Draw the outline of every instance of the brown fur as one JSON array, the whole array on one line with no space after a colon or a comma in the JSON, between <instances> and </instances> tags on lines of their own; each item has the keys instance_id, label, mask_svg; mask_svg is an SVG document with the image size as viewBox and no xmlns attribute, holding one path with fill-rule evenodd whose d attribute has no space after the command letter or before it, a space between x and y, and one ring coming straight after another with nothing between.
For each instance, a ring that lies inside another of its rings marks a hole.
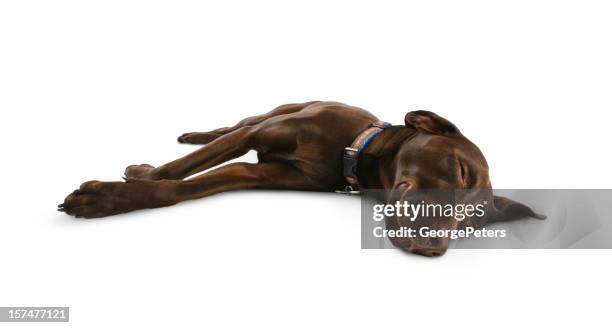
<instances>
[{"instance_id":1,"label":"brown fur","mask_svg":"<svg viewBox=\"0 0 612 328\"><path fill-rule=\"evenodd\" d=\"M97 218L147 208L169 206L185 200L200 198L227 191L259 188L322 191L330 192L345 187L345 181L342 175L342 150L363 130L378 118L363 109L335 102L315 102L283 105L266 114L248 118L231 127L217 129L209 132L186 133L178 138L178 142L190 144L206 144L201 149L157 168L146 164L128 166L125 171L126 182L87 181L67 197L58 209L76 217ZM452 123L431 112L415 111L405 115L405 125L394 126L383 131L362 153L359 170L362 187L383 189L394 192L402 182L415 189L478 188L491 188L487 164L479 149L460 133ZM394 244L413 252L430 256L443 254L448 246L448 241L437 242L394 240ZM505 217L538 216L527 207L507 199L496 198L496 215L491 220ZM258 164L234 163L225 165L190 179L188 177L243 155L250 150L258 151Z\"/></svg>"}]
</instances>

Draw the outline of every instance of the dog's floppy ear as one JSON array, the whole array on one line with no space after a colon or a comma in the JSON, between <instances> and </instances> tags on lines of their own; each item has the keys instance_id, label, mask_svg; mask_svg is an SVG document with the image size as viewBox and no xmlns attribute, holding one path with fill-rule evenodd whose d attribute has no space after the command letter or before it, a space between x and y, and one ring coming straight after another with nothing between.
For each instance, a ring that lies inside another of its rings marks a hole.
<instances>
[{"instance_id":1,"label":"dog's floppy ear","mask_svg":"<svg viewBox=\"0 0 612 328\"><path fill-rule=\"evenodd\" d=\"M517 202L505 197L499 196L493 196L494 207L492 208L493 212L490 216L489 214L488 222L505 221L518 219L528 217L539 219L545 219L546 216L539 214L535 213L532 209L525 205L521 203Z\"/></svg>"},{"instance_id":2,"label":"dog's floppy ear","mask_svg":"<svg viewBox=\"0 0 612 328\"><path fill-rule=\"evenodd\" d=\"M434 134L447 135L449 136L454 135L460 135L460 131L454 124L447 120L430 111L419 110L417 111L412 111L407 113L405 117L405 125L415 129Z\"/></svg>"}]
</instances>

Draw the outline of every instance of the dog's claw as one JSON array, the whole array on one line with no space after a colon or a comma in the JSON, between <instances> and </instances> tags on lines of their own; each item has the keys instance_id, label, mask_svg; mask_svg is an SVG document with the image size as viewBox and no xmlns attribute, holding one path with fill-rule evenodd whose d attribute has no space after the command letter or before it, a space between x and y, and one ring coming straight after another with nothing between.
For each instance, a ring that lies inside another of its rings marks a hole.
<instances>
[{"instance_id":1,"label":"dog's claw","mask_svg":"<svg viewBox=\"0 0 612 328\"><path fill-rule=\"evenodd\" d=\"M122 176L122 179L127 182L128 180L129 179L125 176Z\"/></svg>"}]
</instances>

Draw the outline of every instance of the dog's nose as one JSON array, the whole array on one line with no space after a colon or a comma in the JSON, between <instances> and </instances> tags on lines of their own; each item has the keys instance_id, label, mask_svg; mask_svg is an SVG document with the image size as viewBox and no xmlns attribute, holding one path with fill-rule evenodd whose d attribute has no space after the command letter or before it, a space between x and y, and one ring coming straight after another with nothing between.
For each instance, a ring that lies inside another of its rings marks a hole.
<instances>
[{"instance_id":1,"label":"dog's nose","mask_svg":"<svg viewBox=\"0 0 612 328\"><path fill-rule=\"evenodd\" d=\"M413 243L409 248L410 252L430 257L440 256L444 254L446 250L445 249L441 249L424 247L417 245Z\"/></svg>"}]
</instances>

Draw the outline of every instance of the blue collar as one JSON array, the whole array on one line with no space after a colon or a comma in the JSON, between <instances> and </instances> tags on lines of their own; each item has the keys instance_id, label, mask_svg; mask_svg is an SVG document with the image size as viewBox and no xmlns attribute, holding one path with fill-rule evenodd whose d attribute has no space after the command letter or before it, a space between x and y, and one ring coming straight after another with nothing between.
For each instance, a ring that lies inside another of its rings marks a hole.
<instances>
[{"instance_id":1,"label":"blue collar","mask_svg":"<svg viewBox=\"0 0 612 328\"><path fill-rule=\"evenodd\" d=\"M360 190L358 190L360 183L357 174L358 162L359 156L361 153L373 139L387 128L393 126L389 123L381 121L376 121L358 135L354 140L349 147L344 148L343 153L343 174L347 183L345 187L344 191L336 191L340 193L353 194L358 194Z\"/></svg>"}]
</instances>

